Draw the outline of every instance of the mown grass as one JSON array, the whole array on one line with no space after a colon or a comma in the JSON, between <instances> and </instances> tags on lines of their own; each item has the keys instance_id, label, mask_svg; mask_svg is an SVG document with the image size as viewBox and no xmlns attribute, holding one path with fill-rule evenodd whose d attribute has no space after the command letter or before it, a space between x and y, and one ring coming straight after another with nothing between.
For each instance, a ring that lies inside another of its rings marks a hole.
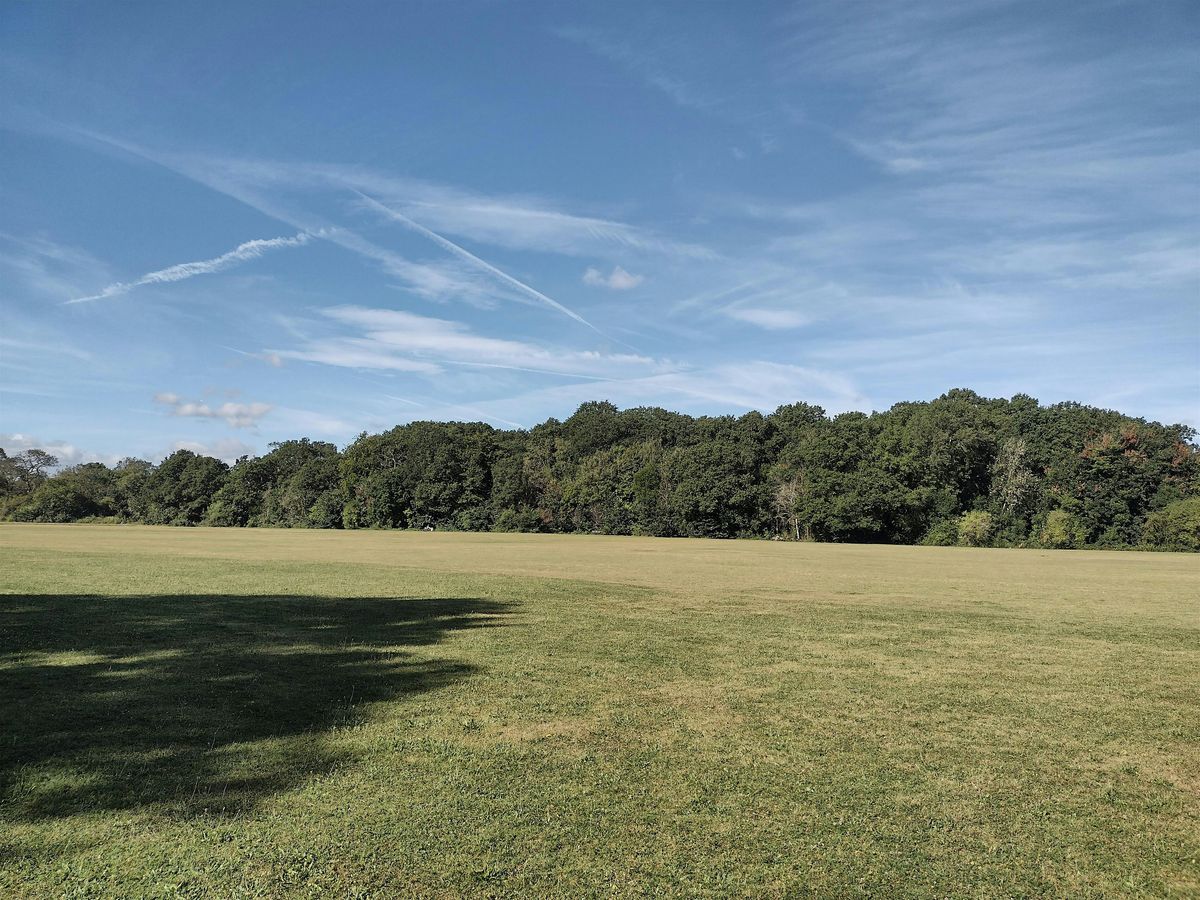
<instances>
[{"instance_id":1,"label":"mown grass","mask_svg":"<svg viewBox=\"0 0 1200 900\"><path fill-rule=\"evenodd\" d=\"M306 532L9 525L0 531L0 895L7 896L943 896L1198 896L1200 889L1200 568L1194 556L797 545L551 536Z\"/></svg>"}]
</instances>

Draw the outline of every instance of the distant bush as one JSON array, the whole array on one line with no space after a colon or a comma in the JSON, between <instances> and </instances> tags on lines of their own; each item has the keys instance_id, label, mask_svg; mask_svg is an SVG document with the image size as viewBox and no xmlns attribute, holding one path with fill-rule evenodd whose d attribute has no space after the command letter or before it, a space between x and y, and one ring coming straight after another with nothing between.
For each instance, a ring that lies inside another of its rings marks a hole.
<instances>
[{"instance_id":1,"label":"distant bush","mask_svg":"<svg viewBox=\"0 0 1200 900\"><path fill-rule=\"evenodd\" d=\"M1048 514L1040 533L1040 541L1043 546L1054 549L1073 549L1081 547L1084 543L1086 536L1083 526L1076 516L1063 509L1055 509Z\"/></svg>"},{"instance_id":2,"label":"distant bush","mask_svg":"<svg viewBox=\"0 0 1200 900\"><path fill-rule=\"evenodd\" d=\"M331 489L320 494L307 514L306 525L313 528L333 528L338 529L343 526L343 495L339 490Z\"/></svg>"},{"instance_id":3,"label":"distant bush","mask_svg":"<svg viewBox=\"0 0 1200 900\"><path fill-rule=\"evenodd\" d=\"M49 480L40 485L27 500L15 509L11 515L13 521L55 523L70 522L93 516L103 512L94 502L73 483L63 480Z\"/></svg>"},{"instance_id":4,"label":"distant bush","mask_svg":"<svg viewBox=\"0 0 1200 900\"><path fill-rule=\"evenodd\" d=\"M1192 497L1187 499L1177 501L1149 515L1146 520L1143 531L1143 539L1146 545L1155 549L1200 552L1200 497Z\"/></svg>"},{"instance_id":5,"label":"distant bush","mask_svg":"<svg viewBox=\"0 0 1200 900\"><path fill-rule=\"evenodd\" d=\"M963 546L980 547L989 545L996 528L995 520L991 513L981 510L973 510L962 515L957 522L958 545Z\"/></svg>"},{"instance_id":6,"label":"distant bush","mask_svg":"<svg viewBox=\"0 0 1200 900\"><path fill-rule=\"evenodd\" d=\"M500 532L534 532L543 530L541 526L543 524L535 511L526 509L520 510L507 509L502 511L496 519L493 530Z\"/></svg>"},{"instance_id":7,"label":"distant bush","mask_svg":"<svg viewBox=\"0 0 1200 900\"><path fill-rule=\"evenodd\" d=\"M218 494L209 506L204 517L202 524L210 526L217 526L228 527L245 525L244 519L239 518L228 499Z\"/></svg>"},{"instance_id":8,"label":"distant bush","mask_svg":"<svg viewBox=\"0 0 1200 900\"><path fill-rule=\"evenodd\" d=\"M933 546L953 546L957 544L959 539L958 521L954 519L944 519L934 524L921 540L922 545Z\"/></svg>"}]
</instances>

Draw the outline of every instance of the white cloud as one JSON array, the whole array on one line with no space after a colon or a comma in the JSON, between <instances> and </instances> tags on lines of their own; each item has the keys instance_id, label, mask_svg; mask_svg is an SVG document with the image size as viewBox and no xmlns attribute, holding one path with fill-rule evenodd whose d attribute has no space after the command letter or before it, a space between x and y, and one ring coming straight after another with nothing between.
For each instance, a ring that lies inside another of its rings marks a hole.
<instances>
[{"instance_id":1,"label":"white cloud","mask_svg":"<svg viewBox=\"0 0 1200 900\"><path fill-rule=\"evenodd\" d=\"M476 334L463 323L401 311L348 306L323 309L324 316L341 326L353 329L355 333L309 339L299 348L266 350L281 357L352 368L403 371L435 376L448 366L494 368L592 378L618 377L673 369L673 364L638 354L572 350Z\"/></svg>"},{"instance_id":2,"label":"white cloud","mask_svg":"<svg viewBox=\"0 0 1200 900\"><path fill-rule=\"evenodd\" d=\"M595 267L588 267L583 274L582 281L588 285L605 287L615 290L629 290L644 282L644 276L630 273L619 266L615 266L608 276Z\"/></svg>"},{"instance_id":3,"label":"white cloud","mask_svg":"<svg viewBox=\"0 0 1200 900\"><path fill-rule=\"evenodd\" d=\"M764 329L779 330L799 328L811 323L812 319L804 313L797 310L744 307L733 307L725 309L725 313L728 317L754 325Z\"/></svg>"},{"instance_id":4,"label":"white cloud","mask_svg":"<svg viewBox=\"0 0 1200 900\"><path fill-rule=\"evenodd\" d=\"M116 464L121 457L113 455L96 453L67 442L56 440L45 441L31 435L20 433L0 433L0 447L10 456L32 449L40 449L58 458L61 468L91 462L100 462L110 466Z\"/></svg>"},{"instance_id":5,"label":"white cloud","mask_svg":"<svg viewBox=\"0 0 1200 900\"><path fill-rule=\"evenodd\" d=\"M129 454L103 454L84 449L68 442L57 440L43 440L27 434L17 433L0 433L0 446L10 455L36 448L41 449L58 458L60 468L95 462L99 462L111 467L116 465ZM168 450L149 454L147 458L159 461L170 453L182 449L221 459L230 464L241 456L256 454L256 448L237 439L230 438L208 443L182 440L174 442Z\"/></svg>"},{"instance_id":6,"label":"white cloud","mask_svg":"<svg viewBox=\"0 0 1200 900\"><path fill-rule=\"evenodd\" d=\"M437 363L411 359L397 354L378 342L369 339L344 337L309 340L301 349L270 351L282 358L354 369L372 369L434 375L444 370Z\"/></svg>"},{"instance_id":7,"label":"white cloud","mask_svg":"<svg viewBox=\"0 0 1200 900\"><path fill-rule=\"evenodd\" d=\"M173 416L223 420L233 428L247 428L255 426L261 418L271 411L272 405L260 402L242 403L229 401L215 405L202 401L188 401L171 392L162 392L155 395L155 402L167 407Z\"/></svg>"},{"instance_id":8,"label":"white cloud","mask_svg":"<svg viewBox=\"0 0 1200 900\"><path fill-rule=\"evenodd\" d=\"M716 258L714 251L700 245L671 239L644 228L611 219L565 212L541 198L480 195L447 186L327 168L326 175L333 183L380 197L393 209L398 209L436 229L494 246L584 256L617 248L648 254L694 259Z\"/></svg>"},{"instance_id":9,"label":"white cloud","mask_svg":"<svg viewBox=\"0 0 1200 900\"><path fill-rule=\"evenodd\" d=\"M205 260L184 263L148 273L132 282L115 282L97 293L64 301L68 304L86 303L125 294L137 287L150 284L169 283L181 281L200 275L211 274L228 268L240 262L256 259L271 250L286 247L302 246L311 240L312 235L302 232L292 237L282 237L247 241L221 256Z\"/></svg>"}]
</instances>

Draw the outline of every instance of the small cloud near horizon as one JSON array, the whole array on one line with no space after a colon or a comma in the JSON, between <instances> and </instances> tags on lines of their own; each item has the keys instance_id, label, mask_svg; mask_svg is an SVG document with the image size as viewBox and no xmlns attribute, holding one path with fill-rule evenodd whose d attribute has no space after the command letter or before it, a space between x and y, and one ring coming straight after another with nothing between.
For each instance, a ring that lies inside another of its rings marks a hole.
<instances>
[{"instance_id":1,"label":"small cloud near horizon","mask_svg":"<svg viewBox=\"0 0 1200 900\"><path fill-rule=\"evenodd\" d=\"M225 402L215 406L202 401L188 401L171 392L160 392L154 396L155 402L169 408L171 415L181 417L220 419L233 428L250 428L255 426L261 418L271 411L273 407L269 404L258 402L247 403Z\"/></svg>"},{"instance_id":2,"label":"small cloud near horizon","mask_svg":"<svg viewBox=\"0 0 1200 900\"><path fill-rule=\"evenodd\" d=\"M604 287L614 290L629 290L639 285L645 280L644 276L628 272L620 266L614 266L611 272L607 275L595 267L588 267L583 274L582 279L583 283L593 286Z\"/></svg>"}]
</instances>

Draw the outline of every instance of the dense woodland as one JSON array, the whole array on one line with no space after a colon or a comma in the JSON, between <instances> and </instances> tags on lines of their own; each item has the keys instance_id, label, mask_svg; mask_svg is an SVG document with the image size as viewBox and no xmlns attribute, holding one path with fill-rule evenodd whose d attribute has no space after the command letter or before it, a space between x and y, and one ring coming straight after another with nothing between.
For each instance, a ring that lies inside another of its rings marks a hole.
<instances>
[{"instance_id":1,"label":"dense woodland","mask_svg":"<svg viewBox=\"0 0 1200 900\"><path fill-rule=\"evenodd\" d=\"M1043 406L1029 396L992 400L959 388L933 401L897 404L885 412L828 415L805 402L782 406L773 413L696 418L657 408L618 409L608 402L587 402L565 421L551 419L529 430L498 430L482 423L413 422L380 434L363 434L341 452L331 443L299 439L271 445L271 452L233 464L180 449L157 465L130 458L111 468L95 462L57 470L57 460L38 450L0 457L0 513L10 520L34 522L105 520L154 524L326 528L403 528L590 533L986 546L1123 547L1200 550L1200 460L1193 430L1072 403Z\"/></svg>"}]
</instances>

